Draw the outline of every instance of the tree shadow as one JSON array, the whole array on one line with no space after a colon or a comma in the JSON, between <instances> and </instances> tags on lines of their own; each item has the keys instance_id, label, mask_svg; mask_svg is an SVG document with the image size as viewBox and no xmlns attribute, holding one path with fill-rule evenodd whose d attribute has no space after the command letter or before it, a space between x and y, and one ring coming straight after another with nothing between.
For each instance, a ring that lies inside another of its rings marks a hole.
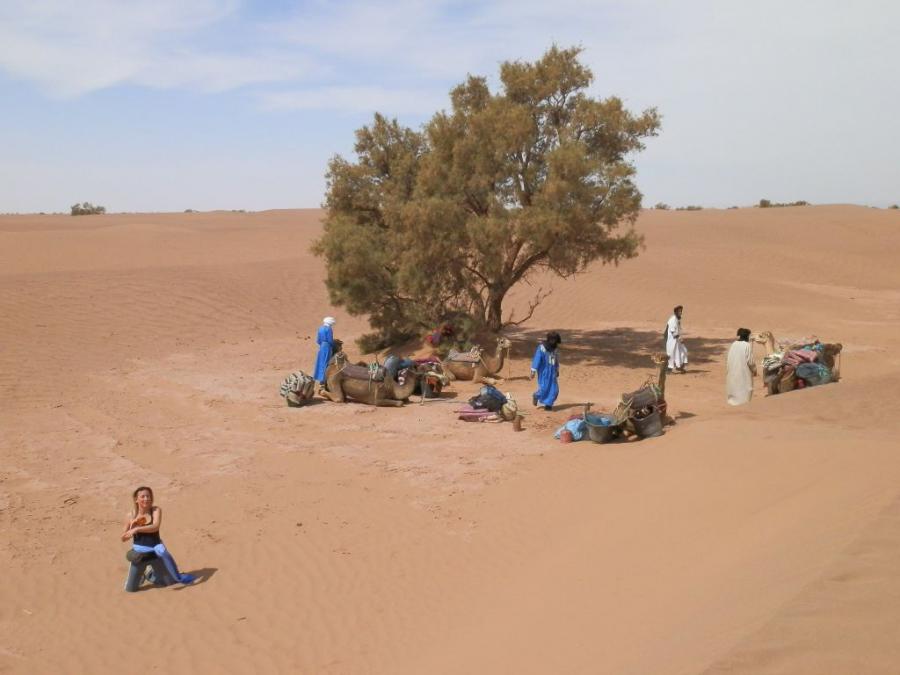
<instances>
[{"instance_id":1,"label":"tree shadow","mask_svg":"<svg viewBox=\"0 0 900 675\"><path fill-rule=\"evenodd\" d=\"M636 369L644 369L655 367L649 357L654 354L665 351L661 332L623 328L559 331L562 338L560 358L562 365L617 366ZM732 338L721 338L700 336L687 338L683 341L689 352L689 372L692 365L712 362L723 353L725 346L732 342ZM546 331L542 330L520 331L511 335L512 343L511 353L514 358L530 359L539 343L545 338Z\"/></svg>"}]
</instances>

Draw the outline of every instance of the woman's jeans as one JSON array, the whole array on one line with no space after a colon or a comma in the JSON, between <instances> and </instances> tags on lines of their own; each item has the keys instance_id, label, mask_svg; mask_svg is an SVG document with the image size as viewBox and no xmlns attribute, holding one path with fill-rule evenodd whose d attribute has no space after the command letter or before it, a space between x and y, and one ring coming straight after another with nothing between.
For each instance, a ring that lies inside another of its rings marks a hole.
<instances>
[{"instance_id":1,"label":"woman's jeans","mask_svg":"<svg viewBox=\"0 0 900 675\"><path fill-rule=\"evenodd\" d=\"M164 562L166 569L171 577L176 581L181 581L182 576L178 570L175 560L168 551L163 543L152 546L146 546L137 544L133 544L132 548L136 551L143 553L155 553Z\"/></svg>"},{"instance_id":2,"label":"woman's jeans","mask_svg":"<svg viewBox=\"0 0 900 675\"><path fill-rule=\"evenodd\" d=\"M135 592L139 590L145 578L155 585L160 586L168 586L179 582L178 580L171 577L162 559L153 554L150 558L131 563L124 589L127 592Z\"/></svg>"}]
</instances>

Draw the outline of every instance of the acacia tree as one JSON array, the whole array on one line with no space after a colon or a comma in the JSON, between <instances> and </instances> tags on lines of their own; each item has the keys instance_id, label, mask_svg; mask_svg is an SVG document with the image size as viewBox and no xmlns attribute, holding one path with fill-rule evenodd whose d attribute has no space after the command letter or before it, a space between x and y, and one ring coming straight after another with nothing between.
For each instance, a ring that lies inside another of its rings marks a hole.
<instances>
[{"instance_id":1,"label":"acacia tree","mask_svg":"<svg viewBox=\"0 0 900 675\"><path fill-rule=\"evenodd\" d=\"M358 130L355 164L336 156L329 164L324 233L313 249L326 258L330 299L354 314L367 313L378 334L388 340L411 334L449 314L464 312L492 331L528 319L543 296L539 290L524 318L503 317L503 302L510 290L540 269L565 277L580 273L592 262L613 263L635 256L643 241L633 226L641 207L641 195L633 181L635 170L627 156L643 148L642 139L656 135L661 120L654 108L635 115L626 110L619 98L593 99L586 92L594 76L578 59L581 50L552 48L534 63L504 62L500 70L501 92L491 93L484 78L471 76L451 92L451 110L438 112L418 133L376 114L373 125Z\"/></svg>"}]
</instances>

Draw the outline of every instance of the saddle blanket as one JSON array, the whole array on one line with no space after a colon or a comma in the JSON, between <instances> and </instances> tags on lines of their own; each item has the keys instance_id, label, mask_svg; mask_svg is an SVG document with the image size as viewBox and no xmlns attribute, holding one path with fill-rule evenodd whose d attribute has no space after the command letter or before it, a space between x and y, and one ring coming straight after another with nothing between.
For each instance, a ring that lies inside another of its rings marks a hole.
<instances>
[{"instance_id":1,"label":"saddle blanket","mask_svg":"<svg viewBox=\"0 0 900 675\"><path fill-rule=\"evenodd\" d=\"M454 361L476 363L481 360L481 350L477 347L473 347L469 352L459 352L455 350L450 350L447 357L447 361Z\"/></svg>"}]
</instances>

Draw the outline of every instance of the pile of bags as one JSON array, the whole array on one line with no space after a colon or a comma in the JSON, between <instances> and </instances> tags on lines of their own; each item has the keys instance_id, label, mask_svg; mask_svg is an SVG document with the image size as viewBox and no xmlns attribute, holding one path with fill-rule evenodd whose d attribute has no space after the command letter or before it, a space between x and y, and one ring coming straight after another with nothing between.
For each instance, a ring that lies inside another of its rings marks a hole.
<instances>
[{"instance_id":1,"label":"pile of bags","mask_svg":"<svg viewBox=\"0 0 900 675\"><path fill-rule=\"evenodd\" d=\"M467 404L457 411L460 420L469 421L512 421L516 416L518 411L516 402L509 393L505 395L492 385L483 385L476 396L472 397Z\"/></svg>"},{"instance_id":2,"label":"pile of bags","mask_svg":"<svg viewBox=\"0 0 900 675\"><path fill-rule=\"evenodd\" d=\"M834 373L835 357L841 350L841 345L824 344L816 340L814 342L778 353L770 354L763 359L763 381L769 394L782 393L796 389L829 383L836 379Z\"/></svg>"}]
</instances>

